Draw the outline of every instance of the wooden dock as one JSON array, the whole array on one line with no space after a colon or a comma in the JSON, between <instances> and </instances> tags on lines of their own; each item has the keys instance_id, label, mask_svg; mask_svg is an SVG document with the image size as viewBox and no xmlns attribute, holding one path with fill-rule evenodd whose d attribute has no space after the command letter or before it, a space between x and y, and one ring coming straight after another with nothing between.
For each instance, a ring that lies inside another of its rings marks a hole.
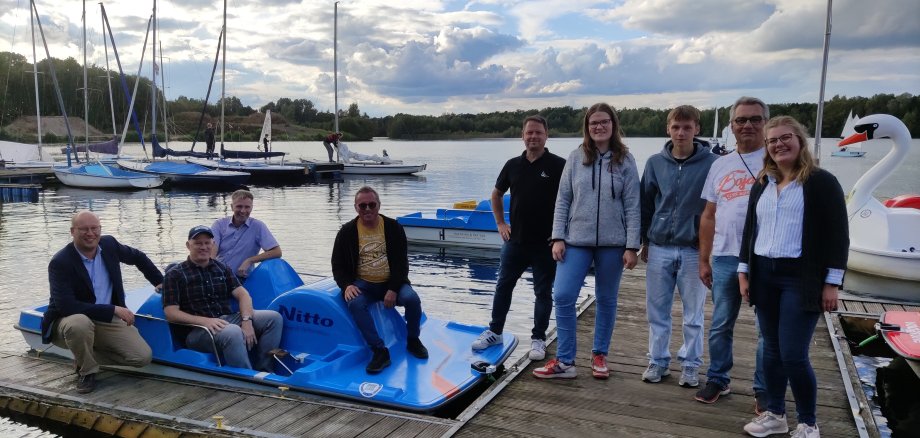
<instances>
[{"instance_id":1,"label":"wooden dock","mask_svg":"<svg viewBox=\"0 0 920 438\"><path fill-rule=\"evenodd\" d=\"M715 404L704 404L693 400L696 390L677 386L681 363L672 358L671 375L655 385L641 381L641 375L647 365L648 328L645 310L645 269L637 269L624 275L618 301L618 315L608 358L611 374L609 380L596 380L590 374L590 360L595 308L591 303L579 318L577 366L579 374L575 380L538 380L531 375L532 370L544 362L521 361L519 374L478 413L457 427L456 436L465 437L497 436L508 437L599 437L622 436L660 437L710 437L745 436L742 427L754 417L752 383L754 356L757 338L754 329L754 314L749 306L743 305L735 329L731 395L721 397ZM834 347L835 342L823 317L819 322L811 349L811 358L818 380L818 421L823 437L879 436L859 429L854 417ZM677 297L672 311L673 323L671 351L674 358L681 343L681 307ZM795 426L795 408L790 390L787 394L787 409L791 426ZM708 337L712 305L707 301L705 329ZM707 355L701 368L701 385L705 380L705 370L709 363ZM546 352L549 359L555 352L555 341Z\"/></svg>"},{"instance_id":2,"label":"wooden dock","mask_svg":"<svg viewBox=\"0 0 920 438\"><path fill-rule=\"evenodd\" d=\"M120 437L128 437L303 436L379 437L385 436L435 437L444 435L457 421L353 404L325 398L286 394L270 390L250 390L138 375L122 372L104 371L99 374L97 390L84 396L75 392L75 375L70 361L48 357L36 357L34 353L19 355L0 353L0 409L80 427Z\"/></svg>"},{"instance_id":3,"label":"wooden dock","mask_svg":"<svg viewBox=\"0 0 920 438\"><path fill-rule=\"evenodd\" d=\"M14 169L2 168L0 171L0 183L17 184L44 184L57 181L52 168L36 168Z\"/></svg>"},{"instance_id":4,"label":"wooden dock","mask_svg":"<svg viewBox=\"0 0 920 438\"><path fill-rule=\"evenodd\" d=\"M75 377L70 361L28 353L0 352L0 409L48 419L123 437L160 436L254 436L433 437L437 436L490 437L578 436L705 437L745 436L741 427L753 417L752 374L756 340L753 310L744 304L736 326L732 393L710 406L693 400L696 390L677 386L680 364L672 359L671 375L657 384L643 383L640 377L646 366L648 331L645 309L645 271L641 268L625 274L621 286L617 321L608 358L612 376L607 381L592 379L590 372L590 349L595 312L592 298L584 303L578 322L578 379L545 381L534 378L530 372L544 361L532 363L525 357L509 367L509 372L454 419L411 414L320 397L285 394L262 387L251 390L115 371L102 371L96 392L85 395L75 393ZM847 343L831 335L842 333L837 315L825 314L816 330L810 355L818 380L818 419L823 437L875 437L879 435L858 380ZM841 312L877 316L881 311L920 308L844 295L840 299ZM681 344L679 297L673 307L672 355ZM790 391L787 395L787 411L794 426L794 403ZM710 326L711 302L706 302L706 334ZM555 341L549 345L548 358L555 354ZM700 379L705 382L706 355Z\"/></svg>"}]
</instances>

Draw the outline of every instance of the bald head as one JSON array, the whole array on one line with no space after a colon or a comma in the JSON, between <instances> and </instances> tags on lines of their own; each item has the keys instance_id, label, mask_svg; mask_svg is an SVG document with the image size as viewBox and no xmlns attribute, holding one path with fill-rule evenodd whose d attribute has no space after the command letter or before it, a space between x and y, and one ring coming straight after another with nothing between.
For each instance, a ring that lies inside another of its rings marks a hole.
<instances>
[{"instance_id":1,"label":"bald head","mask_svg":"<svg viewBox=\"0 0 920 438\"><path fill-rule=\"evenodd\" d=\"M92 212L88 211L79 211L72 217L70 230L76 249L86 256L90 258L94 257L101 235L101 225L98 216Z\"/></svg>"}]
</instances>

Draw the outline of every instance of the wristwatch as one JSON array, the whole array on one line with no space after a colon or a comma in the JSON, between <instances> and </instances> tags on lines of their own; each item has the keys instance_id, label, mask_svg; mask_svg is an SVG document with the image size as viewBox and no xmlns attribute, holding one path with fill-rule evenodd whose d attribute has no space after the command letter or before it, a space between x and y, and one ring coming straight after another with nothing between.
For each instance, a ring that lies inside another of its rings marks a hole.
<instances>
[{"instance_id":1,"label":"wristwatch","mask_svg":"<svg viewBox=\"0 0 920 438\"><path fill-rule=\"evenodd\" d=\"M251 321L252 320L252 316L242 316L242 320L243 322L247 321Z\"/></svg>"}]
</instances>

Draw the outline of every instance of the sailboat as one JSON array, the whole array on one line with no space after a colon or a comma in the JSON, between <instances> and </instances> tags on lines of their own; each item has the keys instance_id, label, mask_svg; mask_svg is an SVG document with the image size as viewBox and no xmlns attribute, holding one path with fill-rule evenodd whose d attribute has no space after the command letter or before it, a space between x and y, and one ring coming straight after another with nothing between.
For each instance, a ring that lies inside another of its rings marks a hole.
<instances>
[{"instance_id":1,"label":"sailboat","mask_svg":"<svg viewBox=\"0 0 920 438\"><path fill-rule=\"evenodd\" d=\"M154 151L154 160L136 160L118 159L116 164L125 169L155 175L162 178L173 186L185 186L198 188L205 187L236 187L245 183L250 177L249 173L236 171L220 170L214 170L201 165L182 161L156 160L158 151L163 158L167 155L168 148L162 148L158 142L157 133L157 107L158 93L156 80L158 71L155 59L152 71L152 119L151 144ZM153 53L156 57L156 33L158 25L156 11L156 0L154 0L153 11ZM104 15L104 6L100 4L102 8Z\"/></svg>"},{"instance_id":2,"label":"sailboat","mask_svg":"<svg viewBox=\"0 0 920 438\"><path fill-rule=\"evenodd\" d=\"M206 158L186 158L187 162L201 165L212 169L240 171L250 173L252 182L259 182L272 184L301 183L306 179L306 169L302 166L271 163L267 161L247 160L228 160L232 157L261 158L266 160L271 157L283 157L285 152L262 152L254 151L247 153L236 151L227 150L224 145L224 104L226 100L226 52L227 30L226 20L227 14L227 4L225 0L223 12L222 43L221 54L222 61L221 95L220 139L221 147L221 155L218 159ZM267 122L270 124L270 117Z\"/></svg>"},{"instance_id":3,"label":"sailboat","mask_svg":"<svg viewBox=\"0 0 920 438\"><path fill-rule=\"evenodd\" d=\"M385 150L382 156L361 154L350 150L345 143L339 141L338 148L339 162L344 165L342 173L346 174L406 175L421 172L427 168L427 163L413 164L407 164L400 160L391 160ZM334 52L334 132L339 132L339 120L337 82L338 75L337 60L337 10L338 2L335 2L334 17Z\"/></svg>"},{"instance_id":4,"label":"sailboat","mask_svg":"<svg viewBox=\"0 0 920 438\"><path fill-rule=\"evenodd\" d=\"M866 152L860 149L856 150L852 149L855 147L860 147L862 143L858 143L841 147L831 153L831 156L838 157L855 158L864 156ZM856 123L860 116L852 114L852 110L850 110L841 133L840 138L847 138L856 133L855 129Z\"/></svg>"},{"instance_id":5,"label":"sailboat","mask_svg":"<svg viewBox=\"0 0 920 438\"><path fill-rule=\"evenodd\" d=\"M116 167L108 166L98 161L93 164L72 165L72 160L79 162L78 157L73 147L73 138L60 90L53 62L49 62L49 67L58 101L65 123L68 138L67 157L67 167L53 167L55 175L62 183L69 186L87 188L130 189L141 189L157 187L163 184L163 180L157 176L124 170ZM46 53L47 58L51 59L42 28L39 15L34 0L31 0L31 4ZM85 31L86 23L85 0L83 4L84 48L84 94L86 94L87 87L85 54L86 50L86 40Z\"/></svg>"},{"instance_id":6,"label":"sailboat","mask_svg":"<svg viewBox=\"0 0 920 438\"><path fill-rule=\"evenodd\" d=\"M724 148L724 144L720 143L719 131L718 127L719 123L718 114L718 107L716 107L714 111L714 124L712 137L708 140L710 144L712 153L720 155L725 155L728 151Z\"/></svg>"}]
</instances>

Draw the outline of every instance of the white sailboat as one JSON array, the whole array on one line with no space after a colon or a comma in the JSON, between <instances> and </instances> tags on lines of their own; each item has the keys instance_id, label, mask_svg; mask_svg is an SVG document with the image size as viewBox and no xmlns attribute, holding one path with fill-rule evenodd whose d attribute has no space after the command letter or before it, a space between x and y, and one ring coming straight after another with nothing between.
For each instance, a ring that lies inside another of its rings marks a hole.
<instances>
[{"instance_id":1,"label":"white sailboat","mask_svg":"<svg viewBox=\"0 0 920 438\"><path fill-rule=\"evenodd\" d=\"M831 156L837 157L854 158L865 156L866 152L861 149L862 142L850 145L841 147L831 153ZM855 129L856 123L860 116L852 114L852 110L850 110L840 136L840 138L846 138L856 133Z\"/></svg>"},{"instance_id":2,"label":"white sailboat","mask_svg":"<svg viewBox=\"0 0 920 438\"><path fill-rule=\"evenodd\" d=\"M157 176L124 170L116 167L108 166L99 162L73 165L71 161L71 153L73 153L73 159L77 159L72 136L53 64L49 62L49 69L55 86L55 90L68 133L67 166L54 167L55 176L64 184L69 186L87 188L126 189L140 189L157 187L163 184L163 180ZM32 0L31 5L35 15L35 21L38 25L47 57L51 58L43 32L35 3ZM86 50L85 24L86 18L84 1L83 13L84 23L84 57ZM84 91L86 93L86 62L84 58Z\"/></svg>"},{"instance_id":3,"label":"white sailboat","mask_svg":"<svg viewBox=\"0 0 920 438\"><path fill-rule=\"evenodd\" d=\"M344 165L342 174L410 175L427 169L427 163L404 163L402 160L391 160L384 149L383 156L362 154L349 149L343 142L339 142L338 147L339 151L338 155L339 162ZM334 131L339 133L337 80L338 76L337 59L337 18L338 2L336 2L334 12L334 110Z\"/></svg>"}]
</instances>

